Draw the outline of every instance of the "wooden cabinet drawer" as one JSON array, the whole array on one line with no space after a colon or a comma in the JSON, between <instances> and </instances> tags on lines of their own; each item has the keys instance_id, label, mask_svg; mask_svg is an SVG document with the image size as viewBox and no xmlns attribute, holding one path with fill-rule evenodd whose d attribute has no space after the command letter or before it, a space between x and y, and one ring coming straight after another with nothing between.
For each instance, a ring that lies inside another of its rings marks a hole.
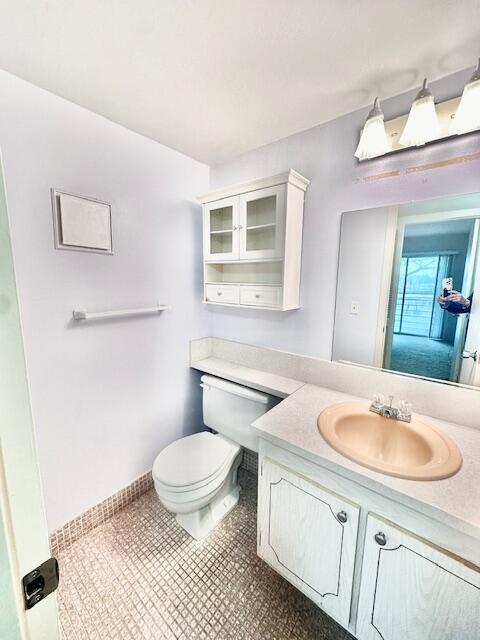
<instances>
[{"instance_id":1,"label":"wooden cabinet drawer","mask_svg":"<svg viewBox=\"0 0 480 640\"><path fill-rule=\"evenodd\" d=\"M244 305L274 307L280 306L281 302L281 296L282 288L275 286L240 286L240 304Z\"/></svg>"},{"instance_id":2,"label":"wooden cabinet drawer","mask_svg":"<svg viewBox=\"0 0 480 640\"><path fill-rule=\"evenodd\" d=\"M211 302L233 304L239 304L239 285L222 285L206 284L205 289L206 301Z\"/></svg>"}]
</instances>

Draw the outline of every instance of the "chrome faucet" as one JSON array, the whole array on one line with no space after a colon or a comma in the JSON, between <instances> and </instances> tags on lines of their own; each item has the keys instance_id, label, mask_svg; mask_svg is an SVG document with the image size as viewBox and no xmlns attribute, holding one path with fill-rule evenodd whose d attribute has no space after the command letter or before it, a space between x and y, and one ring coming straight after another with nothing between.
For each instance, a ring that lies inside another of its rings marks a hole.
<instances>
[{"instance_id":1,"label":"chrome faucet","mask_svg":"<svg viewBox=\"0 0 480 640\"><path fill-rule=\"evenodd\" d=\"M379 394L375 394L373 402L369 409L373 412L388 419L393 419L405 422L411 422L412 415L411 412L411 404L403 400L399 402L399 408L393 406L394 395L389 395L389 404L386 404L383 396Z\"/></svg>"}]
</instances>

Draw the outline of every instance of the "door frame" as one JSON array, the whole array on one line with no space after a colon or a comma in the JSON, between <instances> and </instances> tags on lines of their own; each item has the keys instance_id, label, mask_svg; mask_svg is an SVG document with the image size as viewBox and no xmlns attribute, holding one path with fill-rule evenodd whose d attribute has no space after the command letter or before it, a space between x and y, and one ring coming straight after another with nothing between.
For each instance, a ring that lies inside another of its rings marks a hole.
<instances>
[{"instance_id":1,"label":"door frame","mask_svg":"<svg viewBox=\"0 0 480 640\"><path fill-rule=\"evenodd\" d=\"M475 247L474 259L471 263L471 273L467 274L468 279L465 284L475 293L472 303L471 309L468 318L464 316L461 327L463 333L459 342L459 349L455 363L457 366L458 383L476 387L480 386L480 363L478 358L480 357L480 321L480 309L478 295L480 291L480 249L477 244L480 238L480 217L476 219L474 231L472 235L472 249ZM469 359L463 359L463 353L465 349L471 350L472 346L469 339L472 335L472 329L476 334L474 348L473 350L477 352L477 359L471 363ZM465 378L465 368L468 364L471 366L473 375L469 377L468 382Z\"/></svg>"},{"instance_id":2,"label":"door frame","mask_svg":"<svg viewBox=\"0 0 480 640\"><path fill-rule=\"evenodd\" d=\"M472 219L480 217L480 209L477 208L446 211L442 211L427 213L412 214L403 216L399 214L397 225L397 238L393 264L388 310L388 314L386 326L385 346L383 360L383 368L390 371L391 360L391 356L395 319L395 310L399 284L399 277L403 248L405 229L406 224L413 224L448 221L458 219Z\"/></svg>"},{"instance_id":3,"label":"door frame","mask_svg":"<svg viewBox=\"0 0 480 640\"><path fill-rule=\"evenodd\" d=\"M388 313L390 301L390 291L392 284L392 274L395 256L398 218L398 207L389 207L387 215L387 227L385 235L384 256L382 270L382 277L377 317L377 323L373 364L374 367L383 368L385 345L387 334L387 329Z\"/></svg>"},{"instance_id":4,"label":"door frame","mask_svg":"<svg viewBox=\"0 0 480 640\"><path fill-rule=\"evenodd\" d=\"M27 611L23 601L21 578L51 557L37 454L18 301L11 240L7 210L8 204L3 178L3 164L0 154L0 252L3 258L0 267L0 290L5 301L0 328L0 360L8 363L8 371L0 372L0 432L2 460L0 478L1 524L5 533L10 578L14 588L14 600L16 611L10 610L10 616L18 619L22 640L58 640L59 634L56 595L52 594Z\"/></svg>"}]
</instances>

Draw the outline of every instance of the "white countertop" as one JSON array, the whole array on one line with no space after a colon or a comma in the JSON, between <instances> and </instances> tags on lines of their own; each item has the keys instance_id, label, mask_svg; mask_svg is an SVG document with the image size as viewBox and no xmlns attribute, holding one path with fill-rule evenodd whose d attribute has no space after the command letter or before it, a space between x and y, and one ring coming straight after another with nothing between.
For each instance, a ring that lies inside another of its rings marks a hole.
<instances>
[{"instance_id":1,"label":"white countertop","mask_svg":"<svg viewBox=\"0 0 480 640\"><path fill-rule=\"evenodd\" d=\"M192 367L286 399L254 423L259 435L277 445L300 455L364 486L474 536L480 536L480 430L455 424L424 416L426 420L446 433L458 445L463 457L463 465L459 472L450 478L434 481L417 481L398 478L373 471L350 460L335 451L323 438L318 430L317 419L320 412L330 405L339 402L365 399L254 369L216 358L210 357L192 363Z\"/></svg>"},{"instance_id":2,"label":"white countertop","mask_svg":"<svg viewBox=\"0 0 480 640\"><path fill-rule=\"evenodd\" d=\"M305 384L301 381L247 367L214 357L209 357L190 364L192 368L245 385L263 392L283 398L288 397Z\"/></svg>"}]
</instances>

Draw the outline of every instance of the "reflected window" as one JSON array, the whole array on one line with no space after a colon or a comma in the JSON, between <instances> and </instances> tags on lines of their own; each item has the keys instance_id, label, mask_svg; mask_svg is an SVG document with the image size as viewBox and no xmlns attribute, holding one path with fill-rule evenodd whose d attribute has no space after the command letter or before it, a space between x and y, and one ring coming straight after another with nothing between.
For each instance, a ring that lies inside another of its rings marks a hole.
<instances>
[{"instance_id":1,"label":"reflected window","mask_svg":"<svg viewBox=\"0 0 480 640\"><path fill-rule=\"evenodd\" d=\"M398 334L427 337L439 339L442 337L443 311L435 302L442 291L442 281L451 274L452 255L429 255L427 256L403 256L401 261L395 318L395 325L394 332Z\"/></svg>"}]
</instances>

